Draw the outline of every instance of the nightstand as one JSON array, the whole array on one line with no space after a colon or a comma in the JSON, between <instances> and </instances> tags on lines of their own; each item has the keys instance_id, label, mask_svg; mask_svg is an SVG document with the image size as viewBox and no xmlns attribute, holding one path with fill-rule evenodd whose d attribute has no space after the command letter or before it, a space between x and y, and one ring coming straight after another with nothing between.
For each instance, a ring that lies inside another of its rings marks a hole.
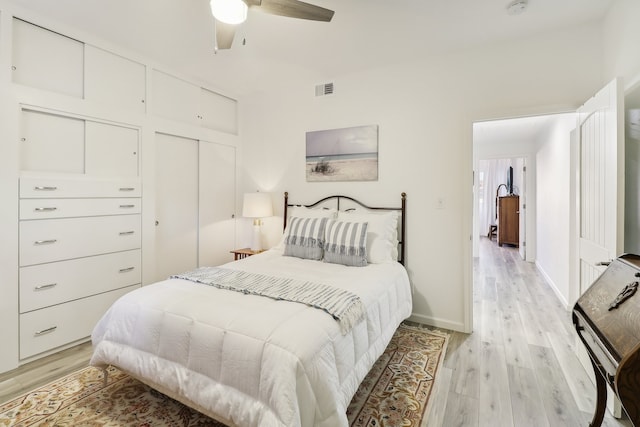
<instances>
[{"instance_id":1,"label":"nightstand","mask_svg":"<svg viewBox=\"0 0 640 427\"><path fill-rule=\"evenodd\" d=\"M244 259L244 258L263 252L262 250L258 251L254 251L249 248L244 248L240 249L236 249L229 252L234 254L234 260Z\"/></svg>"}]
</instances>

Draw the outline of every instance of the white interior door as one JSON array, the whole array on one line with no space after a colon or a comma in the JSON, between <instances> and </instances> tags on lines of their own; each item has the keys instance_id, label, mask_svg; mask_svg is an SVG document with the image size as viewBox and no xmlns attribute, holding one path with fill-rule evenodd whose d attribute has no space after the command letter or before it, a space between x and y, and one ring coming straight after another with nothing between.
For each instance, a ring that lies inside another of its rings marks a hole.
<instances>
[{"instance_id":1,"label":"white interior door","mask_svg":"<svg viewBox=\"0 0 640 427\"><path fill-rule=\"evenodd\" d=\"M521 258L526 260L526 202L527 198L526 189L526 158L518 158L515 163L516 163L515 169L519 171L519 178L518 182L520 187L519 192L520 196L519 201L519 251Z\"/></svg>"},{"instance_id":2,"label":"white interior door","mask_svg":"<svg viewBox=\"0 0 640 427\"><path fill-rule=\"evenodd\" d=\"M576 130L578 167L578 223L578 263L577 268L579 295L583 294L606 268L606 264L623 252L624 226L624 138L623 131L624 117L623 96L621 84L618 80L613 80L578 110L578 121ZM621 417L621 404L611 391L608 395L607 407L614 416ZM587 371L593 375L590 361L584 348L579 346L578 356Z\"/></svg>"},{"instance_id":3,"label":"white interior door","mask_svg":"<svg viewBox=\"0 0 640 427\"><path fill-rule=\"evenodd\" d=\"M607 267L603 265L622 253L624 233L624 160L623 113L621 84L615 79L601 90L578 110L579 182L579 221L580 225L578 249L579 259L579 280L580 296Z\"/></svg>"},{"instance_id":4,"label":"white interior door","mask_svg":"<svg viewBox=\"0 0 640 427\"><path fill-rule=\"evenodd\" d=\"M164 134L156 134L156 280L166 279L169 275L176 274L196 268L198 264L198 141Z\"/></svg>"}]
</instances>

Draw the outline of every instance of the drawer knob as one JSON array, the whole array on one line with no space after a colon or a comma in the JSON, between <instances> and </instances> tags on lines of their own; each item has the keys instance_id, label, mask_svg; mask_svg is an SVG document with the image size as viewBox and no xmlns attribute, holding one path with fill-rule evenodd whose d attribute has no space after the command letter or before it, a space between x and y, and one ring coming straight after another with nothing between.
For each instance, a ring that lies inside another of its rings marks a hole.
<instances>
[{"instance_id":1,"label":"drawer knob","mask_svg":"<svg viewBox=\"0 0 640 427\"><path fill-rule=\"evenodd\" d=\"M123 273L133 271L135 267L127 267L129 268L124 268L119 270L120 273Z\"/></svg>"},{"instance_id":2,"label":"drawer knob","mask_svg":"<svg viewBox=\"0 0 640 427\"><path fill-rule=\"evenodd\" d=\"M49 283L51 284L40 285L35 287L34 290L34 291L38 291L43 290L50 289L58 285L56 284L58 283Z\"/></svg>"},{"instance_id":3,"label":"drawer knob","mask_svg":"<svg viewBox=\"0 0 640 427\"><path fill-rule=\"evenodd\" d=\"M37 212L47 212L56 211L57 209L57 207L36 207L34 210Z\"/></svg>"},{"instance_id":4,"label":"drawer knob","mask_svg":"<svg viewBox=\"0 0 640 427\"><path fill-rule=\"evenodd\" d=\"M130 235L134 234L134 231L124 231L119 233L120 236Z\"/></svg>"},{"instance_id":5,"label":"drawer knob","mask_svg":"<svg viewBox=\"0 0 640 427\"><path fill-rule=\"evenodd\" d=\"M41 330L34 333L34 336L40 336L49 333L54 332L57 328L57 326L53 326L46 329Z\"/></svg>"},{"instance_id":6,"label":"drawer knob","mask_svg":"<svg viewBox=\"0 0 640 427\"><path fill-rule=\"evenodd\" d=\"M34 190L39 191L53 191L57 190L57 187L55 186L38 186L34 187Z\"/></svg>"},{"instance_id":7,"label":"drawer knob","mask_svg":"<svg viewBox=\"0 0 640 427\"><path fill-rule=\"evenodd\" d=\"M47 240L39 240L34 242L35 245L44 245L53 244L57 242L57 239L51 239Z\"/></svg>"},{"instance_id":8,"label":"drawer knob","mask_svg":"<svg viewBox=\"0 0 640 427\"><path fill-rule=\"evenodd\" d=\"M133 204L122 204L124 205L119 205L120 208L133 208L136 206Z\"/></svg>"},{"instance_id":9,"label":"drawer knob","mask_svg":"<svg viewBox=\"0 0 640 427\"><path fill-rule=\"evenodd\" d=\"M120 186L119 191L133 191L136 189L133 187L121 187Z\"/></svg>"}]
</instances>

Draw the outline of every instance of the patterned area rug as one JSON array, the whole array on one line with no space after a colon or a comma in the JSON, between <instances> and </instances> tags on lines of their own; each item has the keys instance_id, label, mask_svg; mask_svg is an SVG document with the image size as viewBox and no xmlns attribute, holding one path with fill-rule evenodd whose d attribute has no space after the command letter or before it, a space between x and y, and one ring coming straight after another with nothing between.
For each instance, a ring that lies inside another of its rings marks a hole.
<instances>
[{"instance_id":1,"label":"patterned area rug","mask_svg":"<svg viewBox=\"0 0 640 427\"><path fill-rule=\"evenodd\" d=\"M12 400L0 405L0 426L186 426L225 426L154 390L113 367L109 368L108 382L104 384L102 370L91 367L87 367ZM403 324L398 328L386 350L363 381L347 410L347 416L352 427L395 426L418 427L426 416L436 374L446 351L447 335L442 333Z\"/></svg>"}]
</instances>

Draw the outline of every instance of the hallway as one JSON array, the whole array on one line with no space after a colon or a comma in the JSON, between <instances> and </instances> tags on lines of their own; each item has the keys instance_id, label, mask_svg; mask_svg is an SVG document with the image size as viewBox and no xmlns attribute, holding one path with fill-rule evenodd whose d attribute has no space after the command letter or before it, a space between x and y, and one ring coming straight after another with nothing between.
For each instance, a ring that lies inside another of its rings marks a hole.
<instances>
[{"instance_id":1,"label":"hallway","mask_svg":"<svg viewBox=\"0 0 640 427\"><path fill-rule=\"evenodd\" d=\"M437 399L430 415L428 426L496 426L541 427L588 426L595 407L595 387L575 355L577 346L581 346L568 313L533 264L522 260L516 247L500 246L484 237L480 241L480 257L474 260L474 330L472 334L453 333L439 379ZM607 414L603 426L632 426L627 419L617 420Z\"/></svg>"}]
</instances>

